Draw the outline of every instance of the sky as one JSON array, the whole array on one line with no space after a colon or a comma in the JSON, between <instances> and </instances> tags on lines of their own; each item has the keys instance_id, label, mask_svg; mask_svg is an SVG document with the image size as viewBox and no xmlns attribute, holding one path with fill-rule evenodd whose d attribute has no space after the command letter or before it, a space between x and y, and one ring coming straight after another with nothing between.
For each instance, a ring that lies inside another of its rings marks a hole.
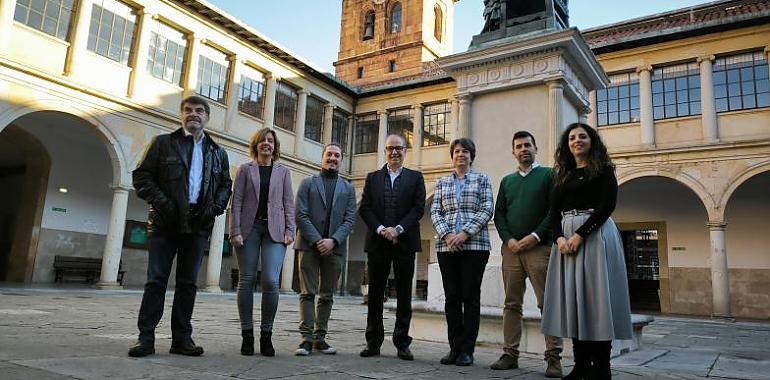
<instances>
[{"instance_id":1,"label":"sky","mask_svg":"<svg viewBox=\"0 0 770 380\"><path fill-rule=\"evenodd\" d=\"M212 4L240 20L297 56L320 70L333 73L334 69L332 63L336 61L339 43L341 11L342 0L207 0ZM708 2L707 0L569 0L570 25L583 29L604 25ZM483 0L461 0L455 4L454 40L453 45L455 53L466 51L473 35L478 34L483 26Z\"/></svg>"}]
</instances>

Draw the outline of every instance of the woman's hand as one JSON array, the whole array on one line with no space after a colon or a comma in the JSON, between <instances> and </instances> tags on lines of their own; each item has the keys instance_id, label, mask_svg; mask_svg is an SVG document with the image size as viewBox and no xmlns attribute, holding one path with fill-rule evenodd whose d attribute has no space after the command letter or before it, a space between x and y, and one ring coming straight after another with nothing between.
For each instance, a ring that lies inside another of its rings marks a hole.
<instances>
[{"instance_id":1,"label":"woman's hand","mask_svg":"<svg viewBox=\"0 0 770 380\"><path fill-rule=\"evenodd\" d=\"M567 242L567 245L571 253L577 253L578 249L582 243L583 239L580 235L576 234L573 234Z\"/></svg>"},{"instance_id":2,"label":"woman's hand","mask_svg":"<svg viewBox=\"0 0 770 380\"><path fill-rule=\"evenodd\" d=\"M563 237L559 237L558 239L557 237L556 243L560 253L565 255L571 253L571 252L567 243L567 239Z\"/></svg>"},{"instance_id":3,"label":"woman's hand","mask_svg":"<svg viewBox=\"0 0 770 380\"><path fill-rule=\"evenodd\" d=\"M235 248L240 248L242 245L243 247L243 239L241 235L234 235L229 238L230 244Z\"/></svg>"},{"instance_id":4,"label":"woman's hand","mask_svg":"<svg viewBox=\"0 0 770 380\"><path fill-rule=\"evenodd\" d=\"M290 232L286 232L284 236L284 244L288 246L294 242L294 237L292 233Z\"/></svg>"},{"instance_id":5,"label":"woman's hand","mask_svg":"<svg viewBox=\"0 0 770 380\"><path fill-rule=\"evenodd\" d=\"M457 234L452 234L454 235L452 239L448 242L448 244L453 251L458 251L462 250L462 246L469 236L465 231L461 231L461 232Z\"/></svg>"}]
</instances>

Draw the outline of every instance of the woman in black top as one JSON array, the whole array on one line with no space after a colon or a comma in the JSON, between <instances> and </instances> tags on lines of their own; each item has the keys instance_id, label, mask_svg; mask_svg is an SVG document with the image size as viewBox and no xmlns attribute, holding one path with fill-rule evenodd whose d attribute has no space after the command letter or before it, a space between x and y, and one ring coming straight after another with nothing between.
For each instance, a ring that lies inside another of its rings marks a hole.
<instances>
[{"instance_id":1,"label":"woman in black top","mask_svg":"<svg viewBox=\"0 0 770 380\"><path fill-rule=\"evenodd\" d=\"M550 215L552 223L554 244L549 261L544 302L542 330L546 335L572 338L575 363L573 370L565 379L609 379L611 375L609 364L612 339L632 339L631 319L623 247L619 232L610 216L615 208L617 196L617 183L612 162L598 133L588 125L576 123L569 125L562 135L556 152L554 170L555 176Z\"/></svg>"}]
</instances>

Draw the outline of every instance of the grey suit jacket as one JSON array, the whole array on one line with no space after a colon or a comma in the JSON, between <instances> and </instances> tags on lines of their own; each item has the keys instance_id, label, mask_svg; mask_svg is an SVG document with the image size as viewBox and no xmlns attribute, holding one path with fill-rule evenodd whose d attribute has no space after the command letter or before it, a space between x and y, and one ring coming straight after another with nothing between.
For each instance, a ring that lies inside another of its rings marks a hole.
<instances>
[{"instance_id":1,"label":"grey suit jacket","mask_svg":"<svg viewBox=\"0 0 770 380\"><path fill-rule=\"evenodd\" d=\"M244 241L250 233L256 217L259 200L260 179L259 174L259 166L254 160L240 166L236 175L233 190L232 204L230 216L230 236L242 235ZM295 214L290 172L288 168L279 163L275 162L271 173L268 196L268 228L271 239L275 242L283 243L285 235L294 237L295 227Z\"/></svg>"},{"instance_id":2,"label":"grey suit jacket","mask_svg":"<svg viewBox=\"0 0 770 380\"><path fill-rule=\"evenodd\" d=\"M323 180L319 174L302 180L296 196L296 219L298 231L298 237L295 243L295 249L310 251L315 251L314 243L323 238L322 234L326 220L326 213L331 202L331 213L329 233L329 237L334 239L339 243L335 249L334 254L344 256L347 252L347 239L352 229L356 214L355 190L350 183L338 177L333 200L327 200Z\"/></svg>"}]
</instances>

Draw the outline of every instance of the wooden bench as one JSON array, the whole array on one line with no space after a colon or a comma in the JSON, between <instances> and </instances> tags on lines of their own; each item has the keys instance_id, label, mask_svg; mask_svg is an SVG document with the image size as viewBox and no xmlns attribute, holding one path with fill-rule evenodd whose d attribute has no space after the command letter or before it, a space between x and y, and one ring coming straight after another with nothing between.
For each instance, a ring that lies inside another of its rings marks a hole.
<instances>
[{"instance_id":1,"label":"wooden bench","mask_svg":"<svg viewBox=\"0 0 770 380\"><path fill-rule=\"evenodd\" d=\"M55 272L55 282L63 282L65 274L74 274L85 278L85 283L92 284L100 275L102 263L102 258L81 257L71 256L65 256L55 255L53 268ZM119 266L117 281L122 285L125 272L122 268L122 259Z\"/></svg>"}]
</instances>

